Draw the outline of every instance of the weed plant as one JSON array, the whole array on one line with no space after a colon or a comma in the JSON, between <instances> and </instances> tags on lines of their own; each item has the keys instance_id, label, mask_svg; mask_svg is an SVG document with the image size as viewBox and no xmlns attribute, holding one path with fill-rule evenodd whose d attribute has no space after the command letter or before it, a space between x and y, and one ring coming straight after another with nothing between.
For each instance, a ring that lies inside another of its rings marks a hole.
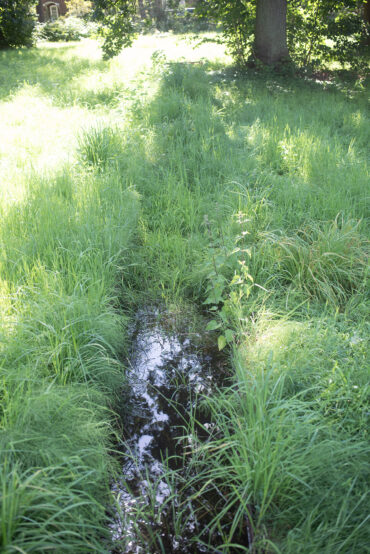
<instances>
[{"instance_id":1,"label":"weed plant","mask_svg":"<svg viewBox=\"0 0 370 554\"><path fill-rule=\"evenodd\" d=\"M194 51L187 40L166 36L141 38L133 48L111 62L103 62L92 40L75 45L43 46L35 51L4 52L0 59L1 134L0 163L3 185L0 198L1 378L1 548L6 552L106 552L110 546L106 515L110 477L114 464L108 454L113 442L112 411L124 381L123 359L128 311L135 305L148 301L198 305L211 323L208 334L222 348L228 342L235 383L205 402L214 422L207 441L194 443L191 466L193 479L173 506L195 503L203 493L217 496L211 526L223 538L222 552L248 548L237 544L246 525L252 530L255 552L367 552L369 541L366 513L368 381L367 215L368 193L367 147L369 130L364 83L319 82L252 73L242 76L229 64L220 45L212 53L205 43ZM174 524L179 534L187 517L182 511ZM138 517L151 525L151 507Z\"/></svg>"}]
</instances>

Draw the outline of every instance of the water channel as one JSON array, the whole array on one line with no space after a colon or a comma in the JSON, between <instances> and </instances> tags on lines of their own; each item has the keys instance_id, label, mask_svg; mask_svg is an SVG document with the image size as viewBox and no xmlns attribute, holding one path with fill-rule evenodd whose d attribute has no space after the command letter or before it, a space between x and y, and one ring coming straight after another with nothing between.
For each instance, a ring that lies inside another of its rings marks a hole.
<instances>
[{"instance_id":1,"label":"water channel","mask_svg":"<svg viewBox=\"0 0 370 554\"><path fill-rule=\"evenodd\" d=\"M190 502L185 507L179 491L186 476L186 463L184 455L184 439L189 412L197 410L198 398L202 395L210 395L225 377L225 362L218 351L204 346L206 335L190 334L187 321L173 323L171 314L154 309L143 309L137 315L132 335L132 346L129 361L128 377L129 403L132 409L126 429L125 454L121 479L114 483L112 489L117 501L116 517L110 528L115 544L114 554L187 553L218 551L209 547L210 536L207 532L207 516L199 518L197 510ZM201 421L200 429L211 425L206 414L197 414L197 418ZM197 542L194 537L200 533L205 538ZM187 442L191 441L188 435Z\"/></svg>"}]
</instances>

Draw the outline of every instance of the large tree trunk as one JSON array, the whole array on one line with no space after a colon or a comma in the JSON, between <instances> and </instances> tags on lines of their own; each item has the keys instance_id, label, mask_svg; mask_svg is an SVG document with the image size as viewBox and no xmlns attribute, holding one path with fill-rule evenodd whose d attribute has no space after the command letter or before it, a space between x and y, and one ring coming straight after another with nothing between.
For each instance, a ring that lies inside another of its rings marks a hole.
<instances>
[{"instance_id":1,"label":"large tree trunk","mask_svg":"<svg viewBox=\"0 0 370 554\"><path fill-rule=\"evenodd\" d=\"M273 65L289 57L286 34L287 0L257 0L255 34L255 53L256 57L266 64Z\"/></svg>"}]
</instances>

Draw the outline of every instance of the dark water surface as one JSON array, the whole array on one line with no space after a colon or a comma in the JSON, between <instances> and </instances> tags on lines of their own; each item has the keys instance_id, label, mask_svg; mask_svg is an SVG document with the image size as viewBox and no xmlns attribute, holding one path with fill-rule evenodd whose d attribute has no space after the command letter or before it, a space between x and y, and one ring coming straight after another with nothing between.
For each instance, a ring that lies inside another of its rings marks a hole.
<instances>
[{"instance_id":1,"label":"dark water surface","mask_svg":"<svg viewBox=\"0 0 370 554\"><path fill-rule=\"evenodd\" d=\"M212 515L199 517L200 511L190 503L184 507L184 498L180 499L179 488L184 486L183 481L186 475L184 445L191 443L191 437L178 441L188 433L185 429L189 411L195 411L199 395L210 395L225 377L224 362L218 351L208 352L200 335L189 333L189 326L186 321L173 323L171 314L146 309L138 312L133 333L128 375L132 416L126 430L125 450L129 453L122 468L122 479L114 484L112 489L118 500L116 518L111 527L116 546L113 552L129 554L210 552L209 546L201 543L208 541L206 526ZM209 426L206 415L197 413L197 418L201 420L200 429ZM194 542L194 535L202 531L204 538L201 542Z\"/></svg>"}]
</instances>

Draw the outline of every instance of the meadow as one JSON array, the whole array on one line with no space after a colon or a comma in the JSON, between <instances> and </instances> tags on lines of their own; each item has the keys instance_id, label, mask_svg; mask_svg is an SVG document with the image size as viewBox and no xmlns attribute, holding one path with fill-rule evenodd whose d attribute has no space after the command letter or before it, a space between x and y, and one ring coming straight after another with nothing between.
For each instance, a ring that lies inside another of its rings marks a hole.
<instances>
[{"instance_id":1,"label":"meadow","mask_svg":"<svg viewBox=\"0 0 370 554\"><path fill-rule=\"evenodd\" d=\"M183 486L184 502L200 494L218 496L211 525L223 540L217 552L251 551L238 541L246 521L253 535L253 551L285 553L366 553L370 544L368 514L369 447L368 264L368 163L369 125L366 81L337 75L327 80L257 71L238 72L220 44L200 42L197 37L160 34L143 37L112 61L102 61L99 45L91 40L0 53L0 314L0 420L1 504L0 545L3 552L109 552L111 539L109 531L110 481L120 465L113 453L128 408L122 407L129 322L140 305L166 304L169 310L197 313L194 325L208 329L209 339L229 356L230 382L213 397L200 400L215 422L206 440L193 440L189 482ZM143 545L150 552L162 552L155 536Z\"/></svg>"}]
</instances>

